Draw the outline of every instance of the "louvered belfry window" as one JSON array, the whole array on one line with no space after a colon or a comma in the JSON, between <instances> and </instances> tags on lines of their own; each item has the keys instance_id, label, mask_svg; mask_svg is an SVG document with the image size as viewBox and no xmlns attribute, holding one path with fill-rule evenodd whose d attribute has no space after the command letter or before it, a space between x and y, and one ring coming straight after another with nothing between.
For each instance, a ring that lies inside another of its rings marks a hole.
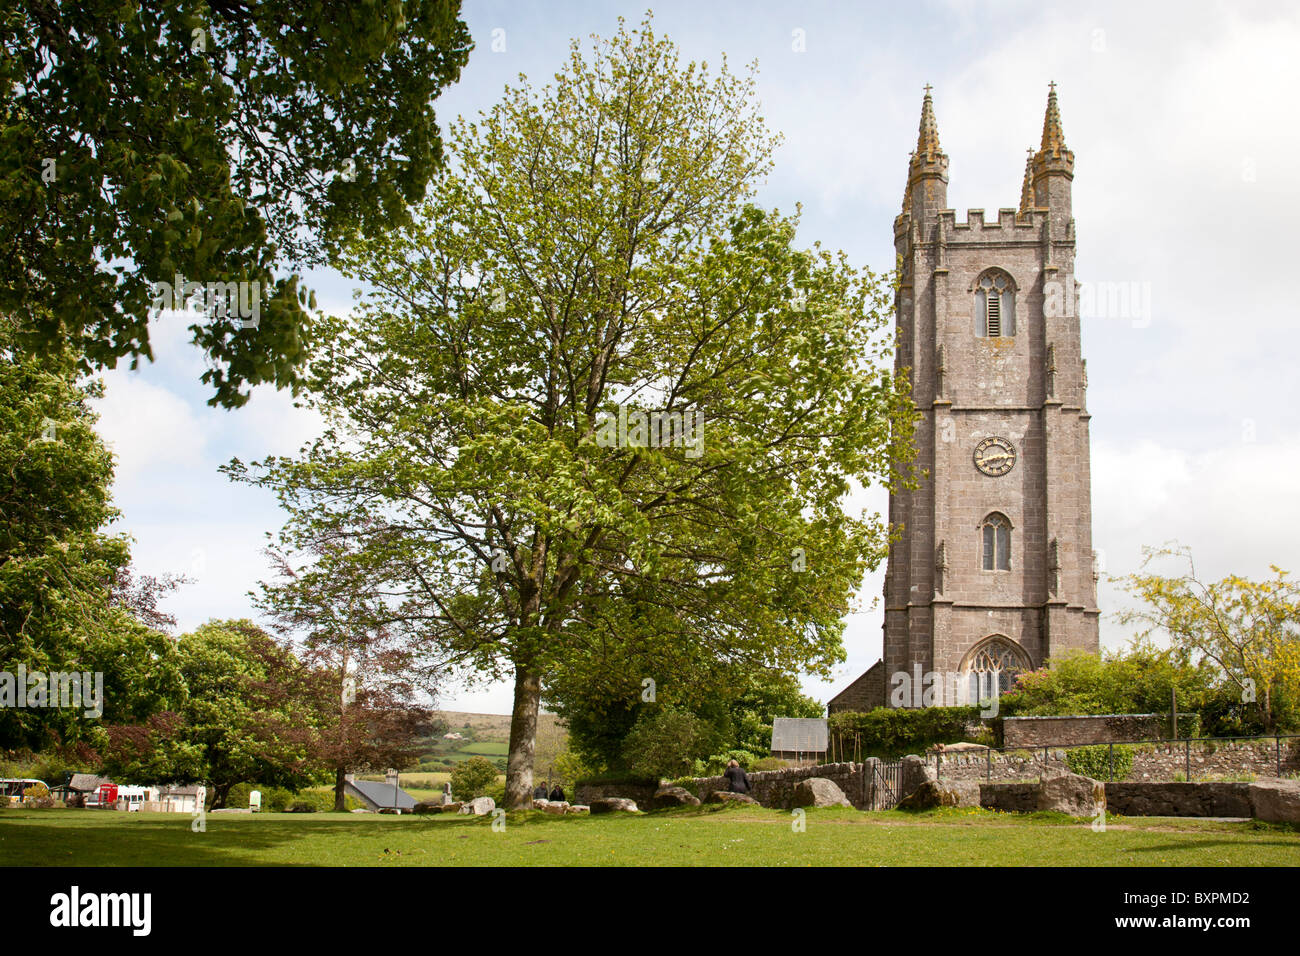
<instances>
[{"instance_id":1,"label":"louvered belfry window","mask_svg":"<svg viewBox=\"0 0 1300 956\"><path fill-rule=\"evenodd\" d=\"M1004 273L990 272L981 277L976 290L977 315L978 319L976 332L979 337L1001 337L1015 335L1015 328L1013 290L1009 279Z\"/></svg>"}]
</instances>

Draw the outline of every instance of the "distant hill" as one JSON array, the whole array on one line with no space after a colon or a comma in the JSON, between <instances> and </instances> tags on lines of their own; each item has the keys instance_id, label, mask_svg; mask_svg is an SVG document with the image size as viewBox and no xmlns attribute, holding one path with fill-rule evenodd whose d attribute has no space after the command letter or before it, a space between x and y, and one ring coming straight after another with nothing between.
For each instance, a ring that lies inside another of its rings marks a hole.
<instances>
[{"instance_id":1,"label":"distant hill","mask_svg":"<svg viewBox=\"0 0 1300 956\"><path fill-rule=\"evenodd\" d=\"M441 734L427 738L421 754L419 770L426 771L457 763L474 756L485 756L504 770L509 740L511 717L507 715L446 711L439 711L435 714L446 723L446 730ZM567 736L556 715L543 713L538 718L536 761L539 767L545 766L567 747ZM449 733L461 736L448 738Z\"/></svg>"},{"instance_id":2,"label":"distant hill","mask_svg":"<svg viewBox=\"0 0 1300 956\"><path fill-rule=\"evenodd\" d=\"M463 732L468 729L473 733L473 739L478 741L508 743L511 719L510 715L486 714L449 711L435 711L436 715L446 721L449 732ZM558 719L554 714L539 714L538 723L539 736L547 732L553 732L557 726Z\"/></svg>"}]
</instances>

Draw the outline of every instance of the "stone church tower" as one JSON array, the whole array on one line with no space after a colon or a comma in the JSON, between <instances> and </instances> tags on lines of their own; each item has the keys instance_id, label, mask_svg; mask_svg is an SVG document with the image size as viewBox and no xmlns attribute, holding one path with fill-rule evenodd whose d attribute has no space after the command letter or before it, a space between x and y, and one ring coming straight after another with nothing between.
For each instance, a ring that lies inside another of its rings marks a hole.
<instances>
[{"instance_id":1,"label":"stone church tower","mask_svg":"<svg viewBox=\"0 0 1300 956\"><path fill-rule=\"evenodd\" d=\"M889 519L903 531L890 550L885 583L884 659L831 702L831 711L886 705L899 685L893 675L944 674L945 682L925 704L974 703L973 687L1009 686L1015 672L1034 668L1072 648L1098 651L1099 637L1091 521L1087 384L1074 291L1075 230L1071 207L1074 155L1066 146L1054 85L1049 95L1040 148L1027 160L1019 209L1003 208L987 222L983 210L970 210L962 223L947 206L948 157L942 152L929 87L924 98L917 147L910 161L902 211L893 224L901 275L896 305L896 368L910 370L912 397L919 413L915 436L920 487L891 494Z\"/></svg>"}]
</instances>

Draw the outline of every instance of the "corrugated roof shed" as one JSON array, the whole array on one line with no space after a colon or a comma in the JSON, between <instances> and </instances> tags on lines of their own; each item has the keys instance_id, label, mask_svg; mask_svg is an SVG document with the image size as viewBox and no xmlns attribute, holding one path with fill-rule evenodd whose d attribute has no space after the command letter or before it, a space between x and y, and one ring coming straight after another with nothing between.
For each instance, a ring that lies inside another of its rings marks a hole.
<instances>
[{"instance_id":1,"label":"corrugated roof shed","mask_svg":"<svg viewBox=\"0 0 1300 956\"><path fill-rule=\"evenodd\" d=\"M827 748L828 734L827 721L823 718L779 718L774 718L771 751L776 752L825 752Z\"/></svg>"}]
</instances>

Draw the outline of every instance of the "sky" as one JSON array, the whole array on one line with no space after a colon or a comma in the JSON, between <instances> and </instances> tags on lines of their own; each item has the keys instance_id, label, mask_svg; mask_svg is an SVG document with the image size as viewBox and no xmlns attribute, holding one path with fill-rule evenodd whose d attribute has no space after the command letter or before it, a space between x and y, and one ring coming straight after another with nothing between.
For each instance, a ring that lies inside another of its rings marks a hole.
<instances>
[{"instance_id":1,"label":"sky","mask_svg":"<svg viewBox=\"0 0 1300 956\"><path fill-rule=\"evenodd\" d=\"M893 266L892 221L898 213L925 84L932 84L941 143L950 160L949 206L959 211L1017 206L1027 147L1038 145L1049 81L1056 81L1067 145L1075 152L1076 274L1082 282L1130 282L1150 308L1127 316L1083 319L1091 418L1094 545L1108 577L1137 571L1144 547L1175 541L1192 549L1200 575L1265 577L1271 565L1300 570L1300 427L1295 418L1300 330L1295 299L1300 139L1295 110L1300 78L1300 4L972 3L751 3L656 3L653 28L678 43L684 61L727 62L734 72L757 59L757 92L767 124L785 136L757 202L786 211L803 205L799 242L843 250L855 264L884 272ZM99 431L118 456L114 497L140 574L184 573L193 580L164 603L184 632L212 618L257 617L247 594L270 573L262 550L285 518L270 493L229 482L217 469L236 456L245 462L293 452L314 435L319 423L284 394L260 387L246 406L231 412L207 407L202 354L188 343L187 319L165 312L151 324L155 362L105 372ZM571 39L615 33L619 15L635 26L648 10L644 3L471 3L461 13L477 44L459 81L437 103L440 121L487 109L521 73L542 84L564 65ZM804 691L824 703L880 657L882 569L866 577L844 635L848 659L832 681L805 679ZM509 713L511 687L445 688L439 705L452 710ZM1114 619L1126 596L1105 576L1099 589L1103 647L1122 647L1132 632ZM326 311L349 309L352 285L338 274L317 271L307 281ZM885 512L885 494L869 491L851 504Z\"/></svg>"}]
</instances>

